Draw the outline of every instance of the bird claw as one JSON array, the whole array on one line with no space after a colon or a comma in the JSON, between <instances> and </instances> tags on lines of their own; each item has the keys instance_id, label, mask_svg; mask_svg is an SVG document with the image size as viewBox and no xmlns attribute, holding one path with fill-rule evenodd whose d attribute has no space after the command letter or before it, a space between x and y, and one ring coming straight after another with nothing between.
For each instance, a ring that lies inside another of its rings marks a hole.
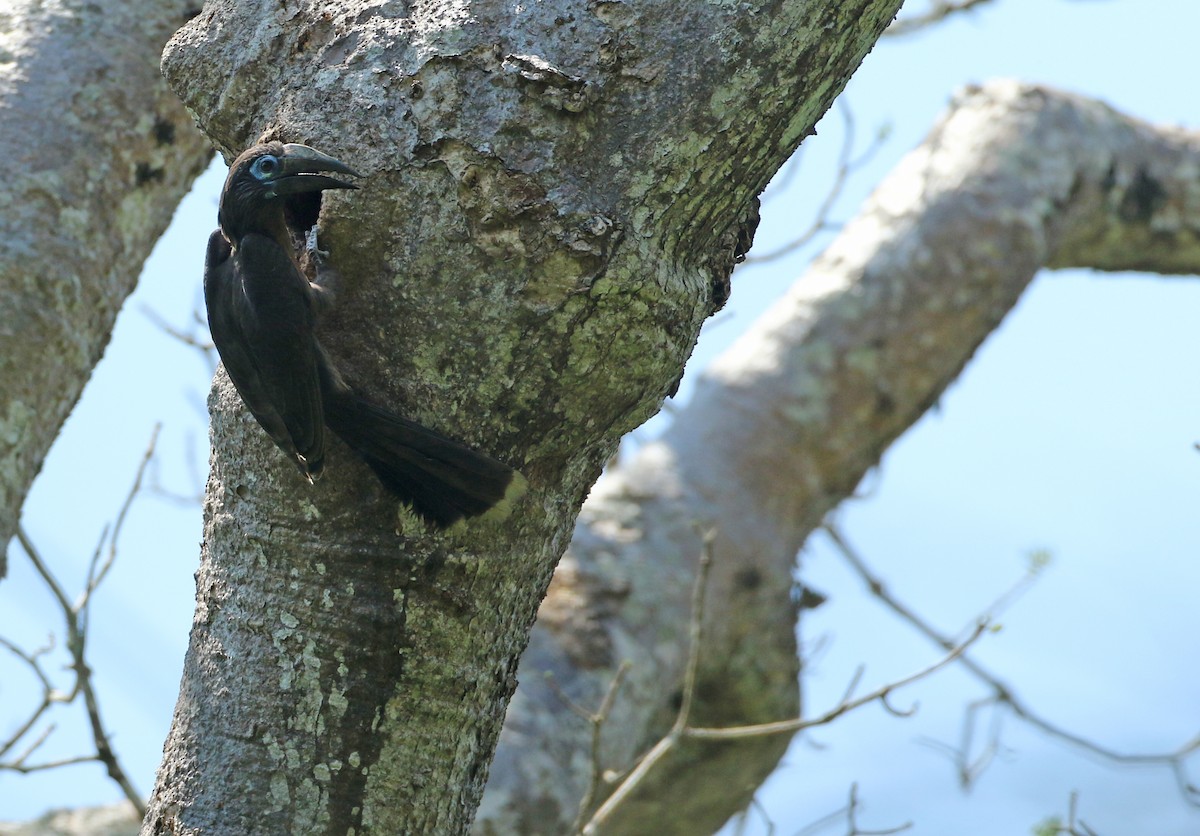
<instances>
[{"instance_id":1,"label":"bird claw","mask_svg":"<svg viewBox=\"0 0 1200 836\"><path fill-rule=\"evenodd\" d=\"M319 264L329 257L330 253L328 250L320 250L318 242L318 231L315 225L308 230L305 241L305 246L306 250L314 259Z\"/></svg>"},{"instance_id":2,"label":"bird claw","mask_svg":"<svg viewBox=\"0 0 1200 836\"><path fill-rule=\"evenodd\" d=\"M305 234L305 250L302 262L306 274L311 277L310 284L319 314L332 307L337 286L340 282L340 275L328 262L330 251L320 249L318 242L318 231L315 225Z\"/></svg>"}]
</instances>

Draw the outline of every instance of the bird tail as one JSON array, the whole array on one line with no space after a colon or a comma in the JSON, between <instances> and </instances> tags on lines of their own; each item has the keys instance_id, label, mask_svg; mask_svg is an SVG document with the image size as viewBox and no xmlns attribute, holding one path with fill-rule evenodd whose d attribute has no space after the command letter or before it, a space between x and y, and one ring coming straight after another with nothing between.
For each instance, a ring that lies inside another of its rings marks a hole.
<instances>
[{"instance_id":1,"label":"bird tail","mask_svg":"<svg viewBox=\"0 0 1200 836\"><path fill-rule=\"evenodd\" d=\"M466 518L479 517L498 520L507 517L515 501L526 491L526 480L520 473L501 462L412 421L403 418L348 391L327 392L325 399L326 424L371 467L383 485L425 519L445 530Z\"/></svg>"}]
</instances>

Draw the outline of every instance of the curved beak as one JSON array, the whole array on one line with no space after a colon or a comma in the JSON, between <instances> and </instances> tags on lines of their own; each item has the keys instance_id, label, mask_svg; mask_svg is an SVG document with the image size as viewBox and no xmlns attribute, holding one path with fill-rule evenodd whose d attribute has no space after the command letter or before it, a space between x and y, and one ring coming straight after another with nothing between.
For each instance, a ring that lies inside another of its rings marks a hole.
<instances>
[{"instance_id":1,"label":"curved beak","mask_svg":"<svg viewBox=\"0 0 1200 836\"><path fill-rule=\"evenodd\" d=\"M273 187L277 194L286 195L330 189L354 189L358 187L353 183L328 176L321 172L333 172L358 177L362 176L344 163L311 147L296 143L283 145L284 152L280 159L281 165L281 175L274 180Z\"/></svg>"}]
</instances>

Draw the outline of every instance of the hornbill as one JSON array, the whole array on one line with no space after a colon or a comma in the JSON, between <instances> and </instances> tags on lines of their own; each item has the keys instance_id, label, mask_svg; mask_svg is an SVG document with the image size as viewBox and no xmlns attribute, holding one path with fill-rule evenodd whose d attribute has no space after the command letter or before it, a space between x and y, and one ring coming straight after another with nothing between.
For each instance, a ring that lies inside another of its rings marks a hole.
<instances>
[{"instance_id":1,"label":"hornbill","mask_svg":"<svg viewBox=\"0 0 1200 836\"><path fill-rule=\"evenodd\" d=\"M343 379L315 336L315 321L327 288L309 282L298 263L296 241L315 220L321 190L357 188L354 184L329 175L361 176L347 165L306 145L271 142L246 149L232 164L221 195L217 228L209 238L205 263L204 290L211 335L228 374L251 414L311 483L323 473L327 426L367 463L385 487L438 528L447 528L468 517L504 517L526 486L522 475L505 464L360 397Z\"/></svg>"}]
</instances>

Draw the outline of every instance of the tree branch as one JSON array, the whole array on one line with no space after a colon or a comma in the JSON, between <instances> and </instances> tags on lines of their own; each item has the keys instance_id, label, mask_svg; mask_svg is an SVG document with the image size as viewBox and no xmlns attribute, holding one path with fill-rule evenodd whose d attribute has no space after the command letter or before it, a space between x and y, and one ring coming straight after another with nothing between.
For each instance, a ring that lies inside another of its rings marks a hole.
<instances>
[{"instance_id":1,"label":"tree branch","mask_svg":"<svg viewBox=\"0 0 1200 836\"><path fill-rule=\"evenodd\" d=\"M767 694L786 695L794 676L792 576L795 554L831 508L850 494L892 441L933 404L1043 266L1189 274L1200 273L1200 202L1192 198L1200 141L1195 132L1150 126L1091 101L1047 88L1002 81L961 92L923 144L907 156L791 291L709 368L663 438L617 464L591 494L570 550L548 593L519 676L525 684L548 668L576 699L599 701L620 660L634 661L622 692L642 706L618 706L606 729L607 762L628 762L671 725L661 682L680 681L684 658L664 652L659 637L686 620L686 603L695 520L718 527L720 563L712 573L705 659L716 659L697 711L761 711L771 718L796 714L765 703ZM556 710L530 687L521 686L509 712L508 725L520 733L503 739L491 782L503 791L480 810L483 821L503 831L513 815L570 786L579 788L561 802L572 810L586 780L569 783L571 752L585 751L589 741L572 717L547 718ZM674 783L695 788L699 767L691 760ZM761 764L742 753L747 786ZM671 798L661 809L676 811L689 800Z\"/></svg>"},{"instance_id":2,"label":"tree branch","mask_svg":"<svg viewBox=\"0 0 1200 836\"><path fill-rule=\"evenodd\" d=\"M17 524L19 509L45 455L103 351L121 304L133 289L142 264L169 221L176 205L211 158L211 148L159 74L158 58L168 38L196 5L190 0L140 0L108 5L20 0L5 6L5 61L0 62L0 157L22 163L9 167L0 190L0 294L5 300L4 327L0 328L0 390L5 396L0 416L0 538L0 578L4 573L4 556Z\"/></svg>"},{"instance_id":3,"label":"tree branch","mask_svg":"<svg viewBox=\"0 0 1200 836\"><path fill-rule=\"evenodd\" d=\"M987 622L980 622L966 639L952 647L947 655L927 667L904 678L884 685L858 698L845 700L821 714L814 717L728 728L689 728L686 732L687 737L705 740L730 740L772 734L787 734L827 724L847 713L870 703L878 701L885 704L892 692L925 678L956 660L983 635L988 626ZM889 708L892 712L908 717L914 711L896 712Z\"/></svg>"},{"instance_id":4,"label":"tree branch","mask_svg":"<svg viewBox=\"0 0 1200 836\"><path fill-rule=\"evenodd\" d=\"M842 117L844 135L833 179L824 197L818 206L810 224L783 244L765 253L750 252L742 263L747 266L769 263L797 251L812 241L819 233L837 228L837 224L831 220L832 212L843 192L849 178L872 158L886 139L888 130L879 130L868 147L856 155L855 122L852 109L839 98L836 108Z\"/></svg>"},{"instance_id":5,"label":"tree branch","mask_svg":"<svg viewBox=\"0 0 1200 836\"><path fill-rule=\"evenodd\" d=\"M939 23L952 16L962 12L970 11L993 0L934 0L926 11L921 13L902 16L893 22L884 33L885 36L899 36L906 35Z\"/></svg>"},{"instance_id":6,"label":"tree branch","mask_svg":"<svg viewBox=\"0 0 1200 836\"><path fill-rule=\"evenodd\" d=\"M893 712L887 701L892 692L927 677L961 656L983 633L987 626L982 620L962 643L952 648L947 656L924 669L905 678L885 685L857 699L852 699L853 683L840 703L817 717L724 728L707 728L690 726L689 719L696 690L704 611L704 599L712 563L712 545L715 539L715 530L705 534L693 591L688 633L688 657L679 709L671 729L635 765L580 831L585 836L594 836L628 800L658 763L684 740L726 741L786 734L830 723L848 712L877 701ZM856 788L852 788L848 816L852 833L869 833L859 830L855 822ZM877 833L899 832L911 825L906 825L901 828ZM915 708L901 714L909 717Z\"/></svg>"},{"instance_id":7,"label":"tree branch","mask_svg":"<svg viewBox=\"0 0 1200 836\"><path fill-rule=\"evenodd\" d=\"M88 614L92 596L106 577L117 556L117 544L132 503L140 491L145 474L153 458L159 427L156 426L138 467L133 482L120 507L114 524L106 530L91 558L83 590L73 604L28 534L18 525L16 535L25 553L59 605L64 620L66 648L70 657L69 667L75 674L70 692L61 692L55 689L40 663L40 658L52 650L54 642L32 653L26 653L9 640L0 636L0 644L27 664L42 687L42 700L9 738L0 743L0 769L24 773L48 770L81 763L98 762L104 765L110 778L117 784L140 817L145 815L146 808L142 797L136 790L113 749L110 736L105 726L86 657L89 621ZM28 760L55 730L54 724L47 725L16 757L5 759L6 755L28 735L53 704L70 704L82 694L96 753L29 764Z\"/></svg>"},{"instance_id":8,"label":"tree branch","mask_svg":"<svg viewBox=\"0 0 1200 836\"><path fill-rule=\"evenodd\" d=\"M993 704L1003 706L1017 717L1049 737L1062 741L1080 750L1115 763L1165 766L1170 769L1184 799L1193 806L1200 806L1200 790L1193 785L1186 775L1186 761L1200 749L1200 734L1170 752L1160 753L1125 753L1101 745L1045 718L1018 697L1014 688L965 655L959 659L962 666L992 690L992 697L971 704L965 716L962 744L954 753L962 784L969 787L990 760L999 731L993 727L992 742L974 765L969 762L976 712ZM821 528L830 538L845 561L859 576L873 596L899 617L939 647L946 648L955 646L950 638L940 633L910 608L898 601L833 525L826 524Z\"/></svg>"}]
</instances>

